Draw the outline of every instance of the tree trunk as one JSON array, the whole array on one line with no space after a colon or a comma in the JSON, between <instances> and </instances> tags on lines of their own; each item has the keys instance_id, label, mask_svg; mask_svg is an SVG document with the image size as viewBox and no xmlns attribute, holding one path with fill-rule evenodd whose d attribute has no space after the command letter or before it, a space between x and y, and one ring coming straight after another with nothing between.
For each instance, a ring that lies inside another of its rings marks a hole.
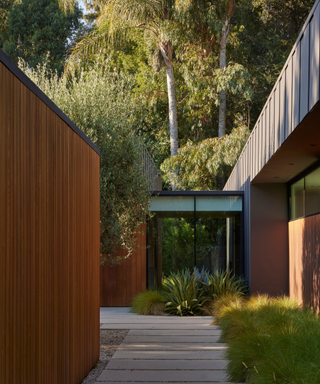
<instances>
[{"instance_id":1,"label":"tree trunk","mask_svg":"<svg viewBox=\"0 0 320 384\"><path fill-rule=\"evenodd\" d=\"M177 155L178 151L178 135L177 112L177 108L175 92L174 76L172 59L173 49L172 43L169 41L164 41L159 44L159 47L166 66L167 76L168 99L169 105L169 114L170 134L171 156Z\"/></svg>"},{"instance_id":2,"label":"tree trunk","mask_svg":"<svg viewBox=\"0 0 320 384\"><path fill-rule=\"evenodd\" d=\"M226 46L228 41L229 33L229 22L227 18L223 23L222 32L221 30L220 49L220 68L223 72L224 71L226 67ZM220 94L219 115L219 122L218 137L222 137L225 135L226 123L226 92L221 90Z\"/></svg>"}]
</instances>

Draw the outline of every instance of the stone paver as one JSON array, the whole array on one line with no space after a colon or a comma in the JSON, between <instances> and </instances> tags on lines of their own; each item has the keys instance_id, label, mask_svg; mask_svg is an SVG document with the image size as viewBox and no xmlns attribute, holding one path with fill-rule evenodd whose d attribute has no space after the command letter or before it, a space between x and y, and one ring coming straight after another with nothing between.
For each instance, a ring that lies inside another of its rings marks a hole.
<instances>
[{"instance_id":1,"label":"stone paver","mask_svg":"<svg viewBox=\"0 0 320 384\"><path fill-rule=\"evenodd\" d=\"M217 343L220 336L218 335L209 335L205 336L191 335L165 335L166 339L172 343ZM164 335L141 335L137 336L127 335L126 339L126 343L156 343L163 342Z\"/></svg>"},{"instance_id":2,"label":"stone paver","mask_svg":"<svg viewBox=\"0 0 320 384\"><path fill-rule=\"evenodd\" d=\"M163 350L167 351L176 350L174 351L188 350L195 351L200 350L204 351L208 350L223 350L227 348L227 344L215 343L188 343L184 342L178 343L170 343L166 338L163 342L153 343L127 343L125 338L123 343L120 345L119 350L134 350L138 351L142 350L147 351L151 350L152 351L159 351Z\"/></svg>"},{"instance_id":3,"label":"stone paver","mask_svg":"<svg viewBox=\"0 0 320 384\"><path fill-rule=\"evenodd\" d=\"M220 359L224 359L224 350L208 351L139 351L137 354L137 351L117 350L115 354L113 355L113 359L140 359L165 360L169 359L174 360L182 360L180 359L189 360L195 360Z\"/></svg>"},{"instance_id":4,"label":"stone paver","mask_svg":"<svg viewBox=\"0 0 320 384\"><path fill-rule=\"evenodd\" d=\"M151 323L143 324L136 323L138 324L132 323L104 323L100 321L102 324L100 328L101 329L134 329L145 330L143 329L155 330L159 329L160 330L171 330L173 329L172 324L167 324L163 323L155 324ZM212 325L209 324L201 324L196 326L192 324L179 324L179 330L197 330L206 329L210 326ZM212 326L214 330L215 329L219 329L216 327Z\"/></svg>"},{"instance_id":5,"label":"stone paver","mask_svg":"<svg viewBox=\"0 0 320 384\"><path fill-rule=\"evenodd\" d=\"M126 369L151 370L149 369L158 370L224 370L227 365L227 360L190 360L192 361L184 360L130 360L112 359L108 365L108 369Z\"/></svg>"},{"instance_id":6,"label":"stone paver","mask_svg":"<svg viewBox=\"0 0 320 384\"><path fill-rule=\"evenodd\" d=\"M173 329L163 330L156 329L152 330L130 330L127 336L183 336L220 336L221 332L219 329L214 329L192 330L185 330L177 329L171 330Z\"/></svg>"},{"instance_id":7,"label":"stone paver","mask_svg":"<svg viewBox=\"0 0 320 384\"><path fill-rule=\"evenodd\" d=\"M228 380L226 373L227 360L223 357L228 345L218 342L220 333L219 327L212 325L212 317L200 317L146 316L139 316L135 314L129 313L128 309L120 308L118 313L117 308L101 308L100 319L101 329L130 329L128 334L95 384L124 384L133 383L137 384L168 383L180 384L203 383L212 383L227 384Z\"/></svg>"},{"instance_id":8,"label":"stone paver","mask_svg":"<svg viewBox=\"0 0 320 384\"><path fill-rule=\"evenodd\" d=\"M164 370L160 371L152 370L110 370L106 369L99 377L98 381L103 381L107 380L112 381L143 382L147 381L148 382L177 382L181 381L190 383L191 382L195 383L206 382L219 382L227 380L226 375L224 370L204 370L194 371L185 370L181 371L173 370Z\"/></svg>"}]
</instances>

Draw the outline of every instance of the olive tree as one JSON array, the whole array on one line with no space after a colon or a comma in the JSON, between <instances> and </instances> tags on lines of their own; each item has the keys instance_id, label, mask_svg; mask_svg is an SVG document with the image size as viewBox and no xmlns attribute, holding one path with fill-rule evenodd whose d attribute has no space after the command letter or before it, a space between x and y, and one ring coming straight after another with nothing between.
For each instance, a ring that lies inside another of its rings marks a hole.
<instances>
[{"instance_id":1,"label":"olive tree","mask_svg":"<svg viewBox=\"0 0 320 384\"><path fill-rule=\"evenodd\" d=\"M100 149L101 159L100 186L100 228L101 262L120 263L132 253L134 246L137 228L145 221L151 196L148 187L146 176L143 172L142 157L142 145L139 138L134 134L133 125L136 104L131 92L135 84L135 78L122 72L117 72L110 68L110 60L105 59L96 62L91 69L80 73L76 71L69 71L61 77L53 73L48 73L46 66L39 66L35 69L29 69L25 62L20 62L20 66L25 72L74 122ZM127 251L125 257L121 257L116 253L120 247Z\"/></svg>"}]
</instances>

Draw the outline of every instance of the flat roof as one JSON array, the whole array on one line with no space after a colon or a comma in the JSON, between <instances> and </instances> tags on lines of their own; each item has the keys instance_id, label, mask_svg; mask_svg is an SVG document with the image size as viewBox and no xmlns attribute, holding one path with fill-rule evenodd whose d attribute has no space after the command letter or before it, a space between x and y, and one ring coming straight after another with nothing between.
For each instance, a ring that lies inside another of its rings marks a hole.
<instances>
[{"instance_id":1,"label":"flat roof","mask_svg":"<svg viewBox=\"0 0 320 384\"><path fill-rule=\"evenodd\" d=\"M207 191L154 191L151 196L242 196L244 195L244 191L232 191L226 190L228 191L222 190L211 190Z\"/></svg>"}]
</instances>

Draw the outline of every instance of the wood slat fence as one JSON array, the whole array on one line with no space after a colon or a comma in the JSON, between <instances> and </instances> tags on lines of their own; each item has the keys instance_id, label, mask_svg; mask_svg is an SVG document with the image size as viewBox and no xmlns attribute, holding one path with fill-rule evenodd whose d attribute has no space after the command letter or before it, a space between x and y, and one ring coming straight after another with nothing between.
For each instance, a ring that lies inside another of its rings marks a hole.
<instances>
[{"instance_id":1,"label":"wood slat fence","mask_svg":"<svg viewBox=\"0 0 320 384\"><path fill-rule=\"evenodd\" d=\"M146 236L144 233L146 229L146 225L144 223L139 229L137 236L137 241L136 246L132 255L120 265L116 265L111 267L107 264L100 268L100 306L103 307L131 306L132 300L136 295L146 290L146 275L147 271L146 266ZM125 250L119 250L118 252L121 256L125 256Z\"/></svg>"},{"instance_id":2,"label":"wood slat fence","mask_svg":"<svg viewBox=\"0 0 320 384\"><path fill-rule=\"evenodd\" d=\"M79 384L99 358L99 177L100 157L96 150L67 124L60 110L60 116L48 106L49 100L0 51L0 384Z\"/></svg>"}]
</instances>

